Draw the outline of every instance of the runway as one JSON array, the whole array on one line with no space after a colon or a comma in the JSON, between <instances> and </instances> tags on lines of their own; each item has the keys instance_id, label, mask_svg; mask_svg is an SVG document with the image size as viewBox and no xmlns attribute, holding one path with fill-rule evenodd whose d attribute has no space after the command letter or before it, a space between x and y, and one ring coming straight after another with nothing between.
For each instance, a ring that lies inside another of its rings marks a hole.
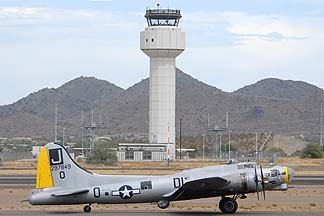
<instances>
[{"instance_id":1,"label":"runway","mask_svg":"<svg viewBox=\"0 0 324 216\"><path fill-rule=\"evenodd\" d=\"M126 211L94 211L89 214L99 216L109 215L110 216L153 216L151 215L158 216L203 216L224 215L220 212L208 211L149 211ZM82 212L64 211L47 211L49 212L43 211L10 211L8 212L1 212L1 215L5 216L22 215L32 215L30 216L45 215L57 216L66 215L80 216L89 215ZM242 216L283 216L283 211L239 211L233 215ZM308 215L321 216L324 214L321 212L297 212L284 212L284 216L285 215L292 215L301 216Z\"/></svg>"},{"instance_id":2,"label":"runway","mask_svg":"<svg viewBox=\"0 0 324 216\"><path fill-rule=\"evenodd\" d=\"M0 175L0 186L8 185L15 186L23 186L30 187L35 185L36 181L36 180L35 176L29 175ZM290 185L324 185L324 175L322 176L295 176L293 180Z\"/></svg>"}]
</instances>

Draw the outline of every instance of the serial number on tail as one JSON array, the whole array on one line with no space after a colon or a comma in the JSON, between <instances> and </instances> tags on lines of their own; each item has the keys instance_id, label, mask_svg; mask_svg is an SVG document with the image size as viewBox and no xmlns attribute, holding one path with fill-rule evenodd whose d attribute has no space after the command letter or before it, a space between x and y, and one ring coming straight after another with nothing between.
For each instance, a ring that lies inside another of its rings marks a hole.
<instances>
[{"instance_id":1,"label":"serial number on tail","mask_svg":"<svg viewBox=\"0 0 324 216\"><path fill-rule=\"evenodd\" d=\"M51 167L51 171L53 171L66 170L71 169L71 164L64 164L60 165L52 165Z\"/></svg>"}]
</instances>

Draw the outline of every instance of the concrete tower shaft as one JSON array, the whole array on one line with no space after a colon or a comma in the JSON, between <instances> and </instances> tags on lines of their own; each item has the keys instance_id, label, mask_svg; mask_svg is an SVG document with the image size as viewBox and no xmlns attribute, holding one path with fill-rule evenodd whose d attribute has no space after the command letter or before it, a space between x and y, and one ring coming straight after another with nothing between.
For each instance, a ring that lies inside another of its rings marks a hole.
<instances>
[{"instance_id":1,"label":"concrete tower shaft","mask_svg":"<svg viewBox=\"0 0 324 216\"><path fill-rule=\"evenodd\" d=\"M178 26L179 20L181 16L179 10L170 10L159 9L155 10L147 10L145 16L148 20L148 25L143 32L140 33L140 47L143 52L150 57L150 86L149 109L149 142L153 144L168 144L168 155L171 159L175 159L175 145L176 141L175 124L175 93L176 89L175 58L183 52L185 48L185 34Z\"/></svg>"}]
</instances>

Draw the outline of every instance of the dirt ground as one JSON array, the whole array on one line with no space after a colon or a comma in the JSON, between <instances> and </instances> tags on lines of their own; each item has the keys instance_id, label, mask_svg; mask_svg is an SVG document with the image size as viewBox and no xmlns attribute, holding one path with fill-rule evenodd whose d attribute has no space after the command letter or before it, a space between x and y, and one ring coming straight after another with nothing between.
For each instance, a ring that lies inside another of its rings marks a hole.
<instances>
[{"instance_id":1,"label":"dirt ground","mask_svg":"<svg viewBox=\"0 0 324 216\"><path fill-rule=\"evenodd\" d=\"M291 188L287 191L283 192L273 191L275 192L267 192L265 202L263 199L257 200L256 194L249 194L247 199L243 200L238 200L240 211L289 211L318 212L324 212L324 186L295 186L295 188ZM27 202L21 202L22 200L26 200L31 192L31 189L20 188L1 188L0 189L0 211L55 211L73 210L74 211L82 211L83 205L63 206L32 206ZM176 202L171 203L169 210L191 210L195 211L206 210L212 210L219 211L218 206L219 198L210 198L206 199ZM155 205L149 204L124 204L120 205L93 205L93 210L130 210L156 210L159 208Z\"/></svg>"}]
</instances>

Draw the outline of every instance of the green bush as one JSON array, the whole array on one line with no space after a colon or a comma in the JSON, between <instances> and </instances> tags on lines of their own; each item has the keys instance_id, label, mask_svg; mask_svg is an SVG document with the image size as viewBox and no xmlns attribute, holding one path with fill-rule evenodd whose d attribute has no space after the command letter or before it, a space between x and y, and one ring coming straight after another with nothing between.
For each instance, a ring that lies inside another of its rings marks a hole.
<instances>
[{"instance_id":1,"label":"green bush","mask_svg":"<svg viewBox=\"0 0 324 216\"><path fill-rule=\"evenodd\" d=\"M279 154L279 156L283 157L287 156L287 155L282 148L278 147L273 147L266 150L267 153L275 153Z\"/></svg>"},{"instance_id":2,"label":"green bush","mask_svg":"<svg viewBox=\"0 0 324 216\"><path fill-rule=\"evenodd\" d=\"M323 157L323 153L322 148L320 145L321 144L315 143L309 143L311 144L307 144L307 145L302 151L301 158L321 158Z\"/></svg>"},{"instance_id":3,"label":"green bush","mask_svg":"<svg viewBox=\"0 0 324 216\"><path fill-rule=\"evenodd\" d=\"M104 143L99 143L95 145L91 155L87 158L86 162L92 164L101 164L112 165L116 163L117 162L117 158L116 151L114 150L108 145Z\"/></svg>"}]
</instances>

